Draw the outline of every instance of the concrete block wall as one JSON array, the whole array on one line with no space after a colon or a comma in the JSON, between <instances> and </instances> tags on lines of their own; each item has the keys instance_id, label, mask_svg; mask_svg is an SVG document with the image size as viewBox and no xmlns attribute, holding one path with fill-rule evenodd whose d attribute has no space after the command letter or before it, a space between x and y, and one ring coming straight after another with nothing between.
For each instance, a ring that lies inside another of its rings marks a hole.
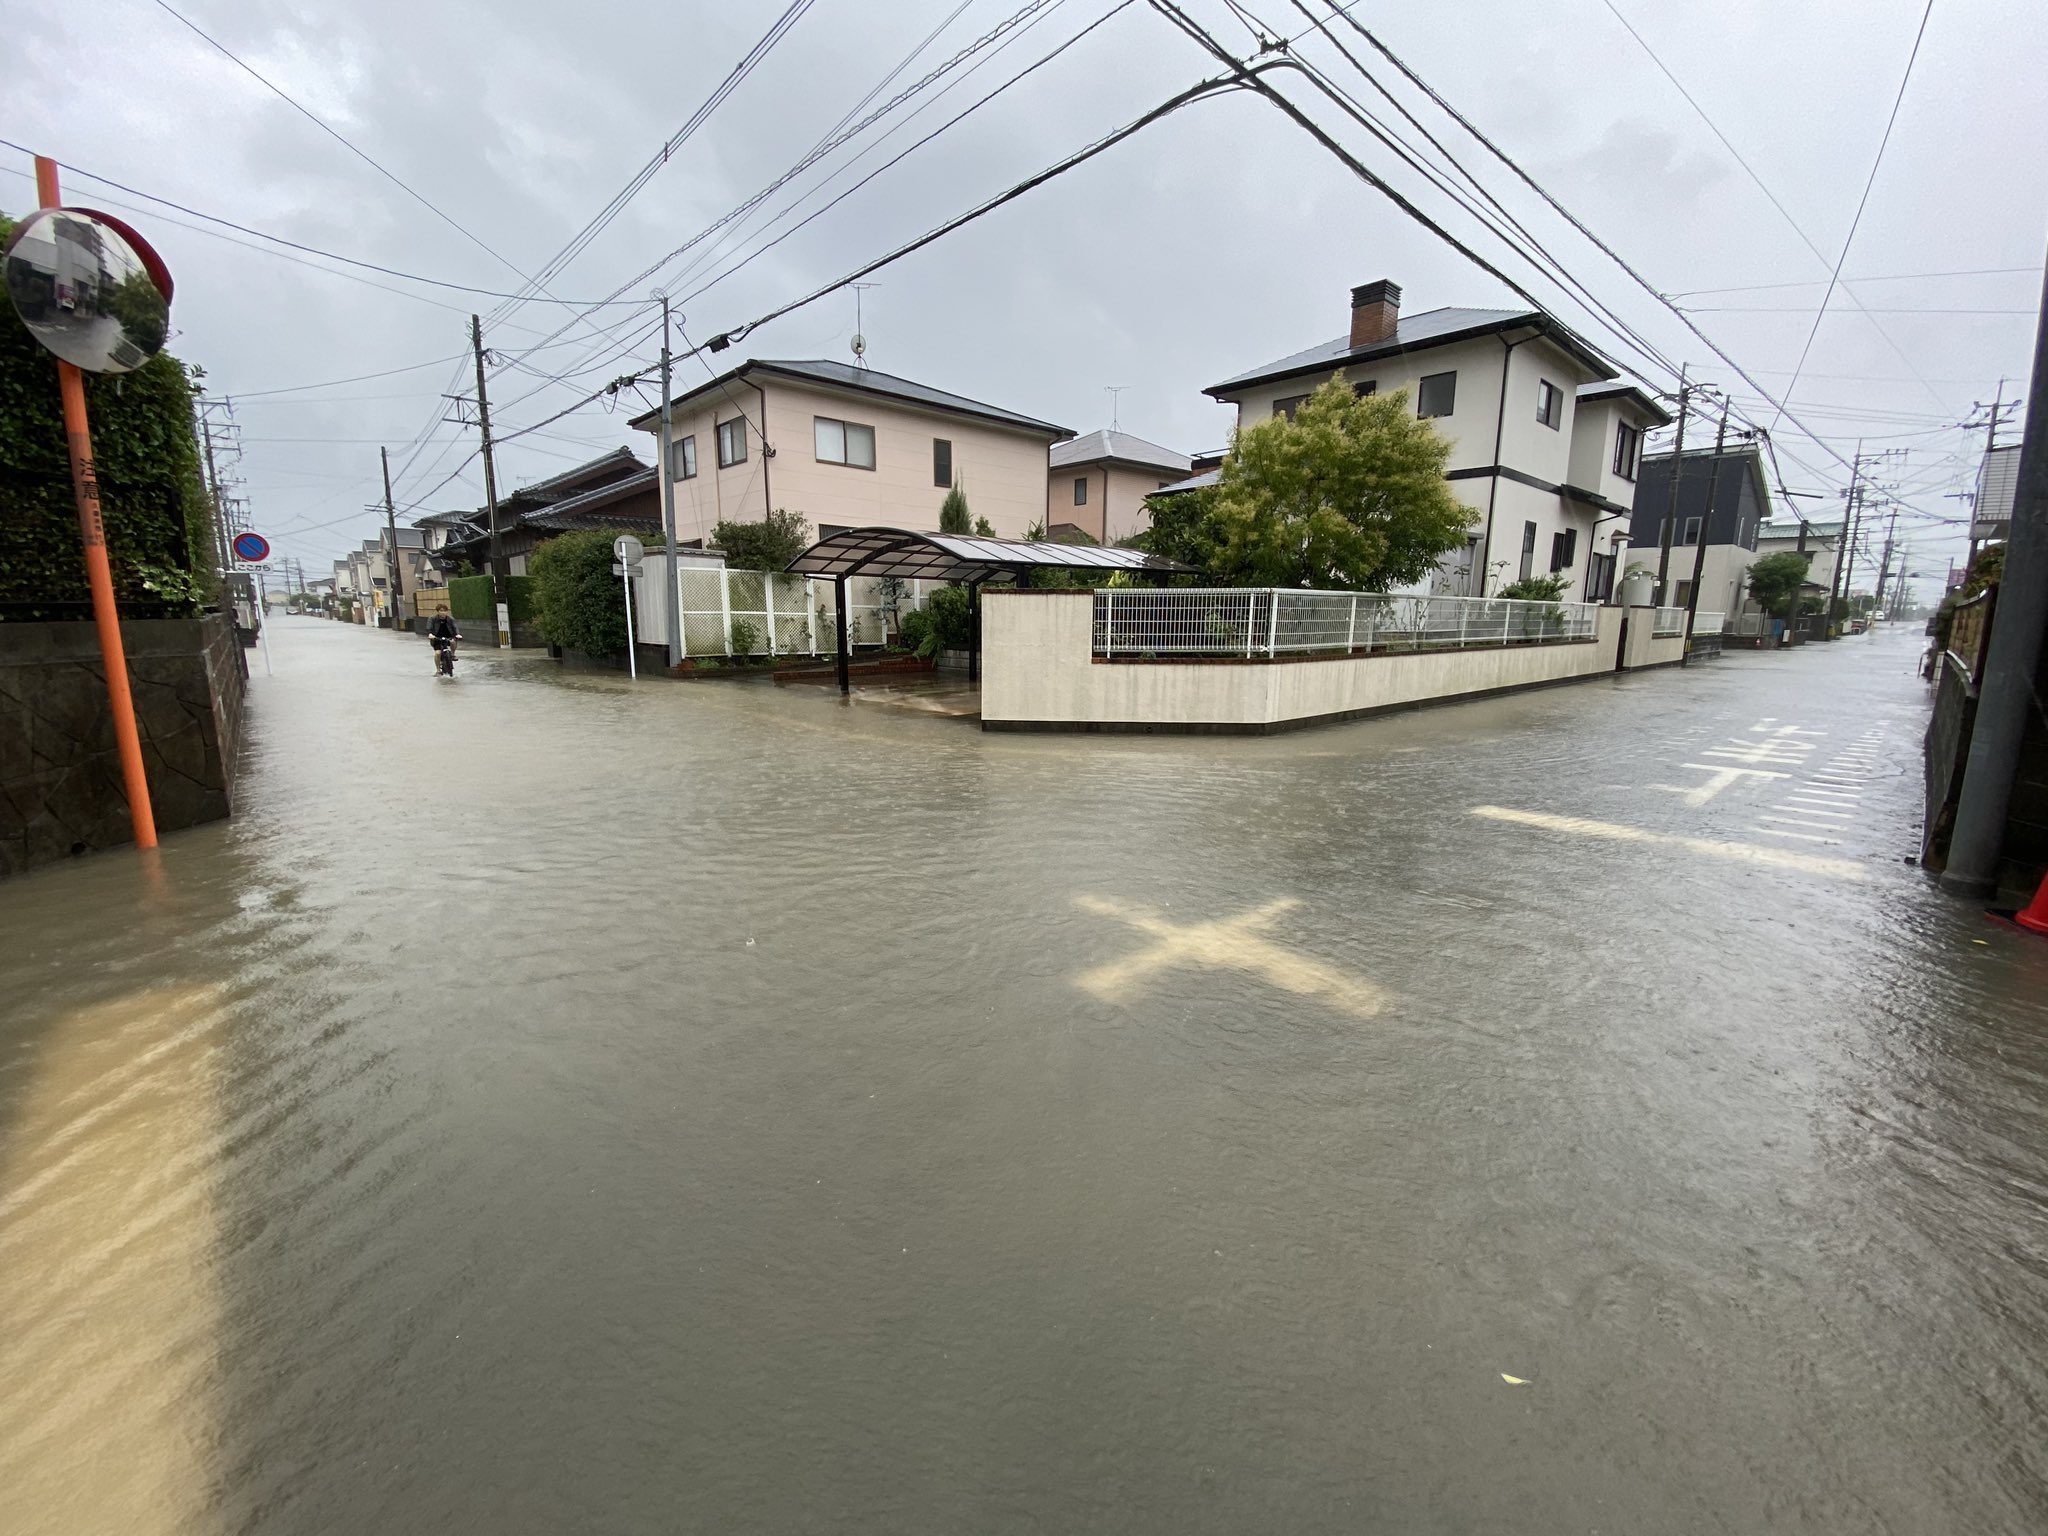
<instances>
[{"instance_id":1,"label":"concrete block wall","mask_svg":"<svg viewBox=\"0 0 2048 1536\"><path fill-rule=\"evenodd\" d=\"M985 729L1112 729L1172 731L1264 732L1454 698L1477 696L1603 675L1615 670L1621 610L1604 607L1593 640L1545 645L1277 660L1099 661L1092 656L1093 594L984 589L982 719Z\"/></svg>"},{"instance_id":2,"label":"concrete block wall","mask_svg":"<svg viewBox=\"0 0 2048 1536\"><path fill-rule=\"evenodd\" d=\"M0 624L0 878L81 852L125 844L132 838L96 629L90 622ZM247 660L227 617L212 614L200 620L127 621L122 630L156 824L166 834L230 814L241 725Z\"/></svg>"}]
</instances>

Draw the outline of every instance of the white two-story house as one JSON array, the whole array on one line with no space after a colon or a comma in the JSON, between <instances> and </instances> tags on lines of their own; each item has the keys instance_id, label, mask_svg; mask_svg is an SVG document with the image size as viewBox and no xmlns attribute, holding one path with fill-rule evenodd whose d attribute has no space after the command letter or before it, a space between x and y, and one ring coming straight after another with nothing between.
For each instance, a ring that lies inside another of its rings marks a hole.
<instances>
[{"instance_id":1,"label":"white two-story house","mask_svg":"<svg viewBox=\"0 0 2048 1536\"><path fill-rule=\"evenodd\" d=\"M673 482L679 543L703 542L719 521L758 522L774 509L801 513L819 537L853 527L878 525L936 532L941 505L951 487L960 486L975 519L986 519L998 537L1020 538L1046 515L1048 451L1052 443L1073 436L1071 429L863 367L822 360L750 360L671 400L671 452L662 472ZM632 427L659 435L658 410L633 419Z\"/></svg>"},{"instance_id":2,"label":"white two-story house","mask_svg":"<svg viewBox=\"0 0 2048 1536\"><path fill-rule=\"evenodd\" d=\"M1427 588L1443 594L1486 595L1527 576L1561 574L1568 599L1604 601L1613 589L1617 547L1626 543L1643 437L1671 418L1644 390L1620 380L1616 368L1547 312L1441 308L1403 317L1400 287L1385 279L1352 289L1350 325L1345 335L1228 378L1204 392L1237 408L1239 426L1291 412L1335 373L1361 394L1406 390L1417 415L1430 420L1452 443L1446 476L1473 516L1467 547L1448 556Z\"/></svg>"}]
</instances>

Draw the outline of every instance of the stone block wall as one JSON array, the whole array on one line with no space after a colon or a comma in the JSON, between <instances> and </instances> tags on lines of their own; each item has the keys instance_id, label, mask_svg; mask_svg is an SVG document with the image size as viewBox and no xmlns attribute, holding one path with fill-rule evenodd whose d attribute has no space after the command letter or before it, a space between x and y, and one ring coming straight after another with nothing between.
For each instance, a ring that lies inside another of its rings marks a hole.
<instances>
[{"instance_id":1,"label":"stone block wall","mask_svg":"<svg viewBox=\"0 0 2048 1536\"><path fill-rule=\"evenodd\" d=\"M0 624L0 878L78 853L130 842L131 830L95 625L88 622ZM231 624L220 614L199 619L125 622L122 630L156 825L163 834L225 817L231 810L247 665Z\"/></svg>"}]
</instances>

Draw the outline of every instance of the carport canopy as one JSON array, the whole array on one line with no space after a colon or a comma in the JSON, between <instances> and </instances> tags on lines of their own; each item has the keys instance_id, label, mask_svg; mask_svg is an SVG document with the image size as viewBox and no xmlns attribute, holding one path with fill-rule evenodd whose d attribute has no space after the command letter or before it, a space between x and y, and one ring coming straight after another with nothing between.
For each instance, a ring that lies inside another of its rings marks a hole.
<instances>
[{"instance_id":1,"label":"carport canopy","mask_svg":"<svg viewBox=\"0 0 2048 1536\"><path fill-rule=\"evenodd\" d=\"M883 527L859 527L836 532L814 543L787 566L790 573L833 577L835 584L839 683L842 694L849 690L846 580L854 576L964 582L975 593L989 579L1006 574L1020 582L1037 569L1099 570L1106 577L1119 571L1159 580L1178 574L1196 574L1193 567L1141 551L1115 547L921 532ZM970 670L978 673L978 632L970 648Z\"/></svg>"}]
</instances>

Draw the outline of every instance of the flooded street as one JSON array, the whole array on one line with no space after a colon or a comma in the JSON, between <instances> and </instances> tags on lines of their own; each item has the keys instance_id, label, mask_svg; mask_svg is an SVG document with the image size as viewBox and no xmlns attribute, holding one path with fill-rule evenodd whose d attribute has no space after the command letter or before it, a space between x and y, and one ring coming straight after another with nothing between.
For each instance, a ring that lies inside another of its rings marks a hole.
<instances>
[{"instance_id":1,"label":"flooded street","mask_svg":"<svg viewBox=\"0 0 2048 1536\"><path fill-rule=\"evenodd\" d=\"M118 851L0 884L0 1532L95 1532L2040 1532L2048 1519L2048 946L1938 895L1917 871L1923 637L1903 632L1262 739L982 735L970 722L805 687L640 682L469 652L457 682L437 682L424 643L306 618L274 625L275 678L255 663L237 817L167 839L156 868Z\"/></svg>"}]
</instances>

